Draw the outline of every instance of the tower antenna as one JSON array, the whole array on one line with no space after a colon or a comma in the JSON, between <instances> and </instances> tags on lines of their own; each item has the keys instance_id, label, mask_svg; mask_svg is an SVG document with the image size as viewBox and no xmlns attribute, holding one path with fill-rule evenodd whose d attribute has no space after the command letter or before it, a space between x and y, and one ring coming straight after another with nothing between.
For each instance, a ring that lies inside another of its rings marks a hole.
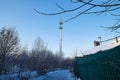
<instances>
[{"instance_id":1,"label":"tower antenna","mask_svg":"<svg viewBox=\"0 0 120 80\"><path fill-rule=\"evenodd\" d=\"M62 28L63 21L62 23L62 18L61 16L59 23L60 27L59 25L60 37L60 41L59 52L61 59L63 55L62 48L62 32L63 26Z\"/></svg>"}]
</instances>

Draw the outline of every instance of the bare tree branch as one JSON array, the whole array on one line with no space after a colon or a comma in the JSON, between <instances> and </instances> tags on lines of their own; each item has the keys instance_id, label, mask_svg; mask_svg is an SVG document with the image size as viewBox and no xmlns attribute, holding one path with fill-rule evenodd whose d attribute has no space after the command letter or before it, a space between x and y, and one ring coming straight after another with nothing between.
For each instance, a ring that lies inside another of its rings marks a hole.
<instances>
[{"instance_id":1,"label":"bare tree branch","mask_svg":"<svg viewBox=\"0 0 120 80\"><path fill-rule=\"evenodd\" d=\"M82 14L83 14L91 9L95 7L96 6L93 6L89 8L84 11L81 12L77 15L65 21L66 22L70 21L71 20L76 18Z\"/></svg>"},{"instance_id":2,"label":"bare tree branch","mask_svg":"<svg viewBox=\"0 0 120 80\"><path fill-rule=\"evenodd\" d=\"M110 14L113 16L120 16L120 14Z\"/></svg>"},{"instance_id":3,"label":"bare tree branch","mask_svg":"<svg viewBox=\"0 0 120 80\"><path fill-rule=\"evenodd\" d=\"M114 11L120 9L120 7L116 7L118 8L115 8L107 10L104 10L92 12L83 13L86 14L94 14L101 13Z\"/></svg>"},{"instance_id":4,"label":"bare tree branch","mask_svg":"<svg viewBox=\"0 0 120 80\"><path fill-rule=\"evenodd\" d=\"M96 4L89 2L89 3L84 1L85 0L83 0L81 1L79 1L85 4L87 3L89 5L99 7L111 7L116 6L120 6L119 2L117 5L117 3L115 4L110 3L112 4Z\"/></svg>"},{"instance_id":5,"label":"bare tree branch","mask_svg":"<svg viewBox=\"0 0 120 80\"><path fill-rule=\"evenodd\" d=\"M72 12L77 10L87 5L89 2L86 2L86 3L78 7L73 9L65 10L60 12L54 13L47 13L41 12L36 9L33 9L38 13L44 15L48 15L49 16L53 15L57 15L69 12ZM91 2L91 1L90 0L90 2Z\"/></svg>"},{"instance_id":6,"label":"bare tree branch","mask_svg":"<svg viewBox=\"0 0 120 80\"><path fill-rule=\"evenodd\" d=\"M78 3L77 6L79 3L79 6L75 8L71 9L67 9L67 10L60 6L60 5L57 4L55 5L63 11L61 11L53 13L49 13L41 12L36 9L33 9L39 14L51 16L62 14L67 13L72 13L77 12L79 13L73 16L74 17L69 18L66 20L64 21L67 22L76 18L83 14L95 14L99 15L103 13L108 13L112 15L113 16L120 16L120 13L118 12L120 9L120 0L103 0L99 1L99 0L98 1L94 0L70 0L71 3ZM112 30L110 31L114 31L118 29L120 25L120 22L119 21L116 25L109 27L105 27ZM113 13L114 11L114 15Z\"/></svg>"},{"instance_id":7,"label":"bare tree branch","mask_svg":"<svg viewBox=\"0 0 120 80\"><path fill-rule=\"evenodd\" d=\"M60 8L60 9L64 11L64 7L63 9L60 5L59 6L56 2L56 6Z\"/></svg>"},{"instance_id":8,"label":"bare tree branch","mask_svg":"<svg viewBox=\"0 0 120 80\"><path fill-rule=\"evenodd\" d=\"M119 25L120 21L119 19L113 26L109 27L102 26L102 28L106 28L107 30L111 30L111 32L112 32L118 29L119 27L120 29L120 23Z\"/></svg>"}]
</instances>

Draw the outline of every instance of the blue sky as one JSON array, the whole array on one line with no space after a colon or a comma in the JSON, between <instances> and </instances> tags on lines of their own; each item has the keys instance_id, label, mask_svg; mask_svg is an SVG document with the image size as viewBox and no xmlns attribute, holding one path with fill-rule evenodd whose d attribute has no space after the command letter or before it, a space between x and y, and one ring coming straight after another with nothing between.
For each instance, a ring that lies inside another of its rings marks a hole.
<instances>
[{"instance_id":1,"label":"blue sky","mask_svg":"<svg viewBox=\"0 0 120 80\"><path fill-rule=\"evenodd\" d=\"M79 4L71 4L69 0L26 0L0 0L0 27L6 26L11 27L16 27L16 29L18 32L21 42L22 45L27 44L29 49L35 40L36 38L41 37L44 42L48 45L48 48L55 52L59 50L59 20L61 16L64 21L77 13L71 13L54 16L47 16L41 15L37 13L33 10L34 8L40 11L46 12L50 13L51 12L61 11L60 10L57 6L56 8L56 3L57 3L62 6L66 8L64 9L68 9L79 6L77 5ZM101 36L103 40L114 37L114 36L118 35L118 34L107 31L99 26L105 25L106 26L111 26L114 22L115 24L115 17L108 15L103 14L98 16L94 15L82 15L79 17L73 20L63 24L63 51L65 54L65 56L73 56L75 49L83 51L87 50L93 47L93 42L94 40L98 40L98 37Z\"/></svg>"}]
</instances>

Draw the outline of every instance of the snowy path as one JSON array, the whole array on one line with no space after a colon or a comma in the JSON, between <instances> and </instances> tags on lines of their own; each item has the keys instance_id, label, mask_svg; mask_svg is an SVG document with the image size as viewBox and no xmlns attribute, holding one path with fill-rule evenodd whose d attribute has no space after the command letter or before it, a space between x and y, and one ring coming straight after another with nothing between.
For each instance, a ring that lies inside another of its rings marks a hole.
<instances>
[{"instance_id":1,"label":"snowy path","mask_svg":"<svg viewBox=\"0 0 120 80\"><path fill-rule=\"evenodd\" d=\"M69 70L58 70L56 71L47 73L46 75L36 78L30 80L75 80L75 78L73 78L71 72L70 74Z\"/></svg>"},{"instance_id":2,"label":"snowy path","mask_svg":"<svg viewBox=\"0 0 120 80\"><path fill-rule=\"evenodd\" d=\"M39 77L35 77L28 80L76 80L73 76L72 72L71 74L69 70L58 70L56 71L50 72L44 75ZM17 76L19 74L14 74L12 75L4 75L0 76L0 80L19 80ZM79 78L78 80L80 80ZM25 72L24 73L25 75ZM27 73L27 72L26 71L26 73ZM26 76L27 76L27 75L26 74Z\"/></svg>"}]
</instances>

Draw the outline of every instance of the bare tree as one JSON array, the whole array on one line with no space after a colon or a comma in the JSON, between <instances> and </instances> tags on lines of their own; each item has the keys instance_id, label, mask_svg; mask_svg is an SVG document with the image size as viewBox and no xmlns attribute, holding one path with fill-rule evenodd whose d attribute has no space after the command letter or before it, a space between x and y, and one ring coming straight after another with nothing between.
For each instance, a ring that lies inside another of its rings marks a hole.
<instances>
[{"instance_id":1,"label":"bare tree","mask_svg":"<svg viewBox=\"0 0 120 80\"><path fill-rule=\"evenodd\" d=\"M29 55L30 59L30 69L32 70L36 70L40 76L41 75L42 75L50 71L52 71L56 69L61 68L71 67L71 62L68 60L63 60L63 59L62 57L62 61L61 58L58 54L54 55L56 54L52 54L54 53L48 49L47 48L41 38L37 38L34 43L33 46L33 48L31 54ZM60 61L61 60L61 64Z\"/></svg>"},{"instance_id":2,"label":"bare tree","mask_svg":"<svg viewBox=\"0 0 120 80\"><path fill-rule=\"evenodd\" d=\"M10 28L6 28L2 27L4 28L0 29L0 75L3 71L6 72L6 66L5 68L6 64L6 59L8 55L14 52L17 52L18 48L18 45L19 41L18 36L15 30L16 29Z\"/></svg>"},{"instance_id":3,"label":"bare tree","mask_svg":"<svg viewBox=\"0 0 120 80\"><path fill-rule=\"evenodd\" d=\"M120 29L120 17L119 19L120 15L120 0L70 0L71 4L76 4L74 5L78 4L77 5L79 4L79 6L72 9L67 9L67 10L60 5L56 4L57 7L61 9L61 11L53 13L47 13L36 10L38 9L33 9L38 13L44 15L50 15L48 16L55 15L63 14L67 13L78 12L77 14L72 17L71 17L64 21L67 22L76 18L80 16L80 15L87 14L95 14L99 15L104 13L108 13L112 16L116 16L118 17L117 21L113 26L109 27L103 27L106 28L111 29L111 31L114 31L118 29L119 27Z\"/></svg>"},{"instance_id":4,"label":"bare tree","mask_svg":"<svg viewBox=\"0 0 120 80\"><path fill-rule=\"evenodd\" d=\"M43 41L39 36L34 42L33 47L33 49L37 51L41 51L46 49L46 47Z\"/></svg>"}]
</instances>

